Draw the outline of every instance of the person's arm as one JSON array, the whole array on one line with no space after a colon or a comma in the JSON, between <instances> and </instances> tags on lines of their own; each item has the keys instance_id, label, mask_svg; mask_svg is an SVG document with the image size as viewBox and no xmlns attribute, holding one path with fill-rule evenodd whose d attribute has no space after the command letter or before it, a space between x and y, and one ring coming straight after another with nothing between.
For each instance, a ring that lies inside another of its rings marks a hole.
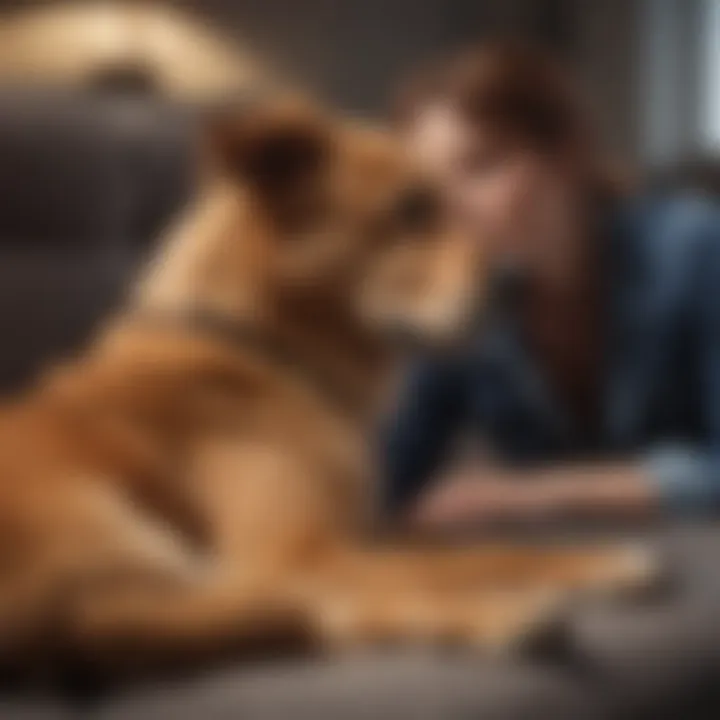
<instances>
[{"instance_id":1,"label":"person's arm","mask_svg":"<svg viewBox=\"0 0 720 720\"><path fill-rule=\"evenodd\" d=\"M381 458L383 499L386 511L393 515L408 507L441 469L453 439L459 433L465 413L467 363L458 359L418 363L407 376L394 412L385 425Z\"/></svg>"},{"instance_id":2,"label":"person's arm","mask_svg":"<svg viewBox=\"0 0 720 720\"><path fill-rule=\"evenodd\" d=\"M662 503L655 486L649 475L640 464L599 464L554 466L538 470L513 471L497 467L487 467L449 477L435 488L421 497L409 514L412 525L423 527L435 527L476 522L491 522L501 520L560 520L567 517L616 516L645 516L657 511Z\"/></svg>"},{"instance_id":3,"label":"person's arm","mask_svg":"<svg viewBox=\"0 0 720 720\"><path fill-rule=\"evenodd\" d=\"M416 524L434 526L469 521L599 515L646 515L658 512L680 515L706 514L720 508L720 212L706 212L679 240L694 248L688 308L692 324L702 415L707 437L705 443L659 443L646 449L642 456L623 463L552 467L518 472L499 468L481 468L471 477L466 474L449 478L413 507L412 518Z\"/></svg>"}]
</instances>

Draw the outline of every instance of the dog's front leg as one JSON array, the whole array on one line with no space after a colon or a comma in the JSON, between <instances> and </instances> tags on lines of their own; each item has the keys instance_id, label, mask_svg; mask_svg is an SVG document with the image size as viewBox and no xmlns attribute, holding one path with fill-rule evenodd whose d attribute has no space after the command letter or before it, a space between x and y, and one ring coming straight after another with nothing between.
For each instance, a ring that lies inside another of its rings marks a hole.
<instances>
[{"instance_id":1,"label":"dog's front leg","mask_svg":"<svg viewBox=\"0 0 720 720\"><path fill-rule=\"evenodd\" d=\"M495 650L512 648L557 626L561 614L563 595L547 587L538 586L520 591L478 583L471 572L450 579L445 567L440 574L434 557L414 553L387 555L379 553L344 554L308 582L304 589L306 606L319 641L330 648L341 649L380 644L456 644Z\"/></svg>"},{"instance_id":2,"label":"dog's front leg","mask_svg":"<svg viewBox=\"0 0 720 720\"><path fill-rule=\"evenodd\" d=\"M338 645L363 644L378 641L397 641L456 642L492 648L508 648L557 628L569 600L585 593L638 587L652 579L648 557L633 547L546 549L514 547L487 547L479 548L428 550L373 550L340 552L321 574L313 588L317 625L326 642Z\"/></svg>"}]
</instances>

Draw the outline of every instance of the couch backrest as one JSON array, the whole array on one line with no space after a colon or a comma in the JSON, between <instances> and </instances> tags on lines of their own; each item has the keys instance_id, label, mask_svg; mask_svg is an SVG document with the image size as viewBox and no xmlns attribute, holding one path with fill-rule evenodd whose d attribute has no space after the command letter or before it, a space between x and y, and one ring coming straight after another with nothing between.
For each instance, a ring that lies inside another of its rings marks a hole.
<instances>
[{"instance_id":1,"label":"couch backrest","mask_svg":"<svg viewBox=\"0 0 720 720\"><path fill-rule=\"evenodd\" d=\"M160 102L135 99L101 99L69 93L27 93L7 91L0 94L0 336L0 393L13 389L59 355L66 355L81 346L99 319L120 301L133 271L159 231L192 190L194 175L195 125L191 113Z\"/></svg>"}]
</instances>

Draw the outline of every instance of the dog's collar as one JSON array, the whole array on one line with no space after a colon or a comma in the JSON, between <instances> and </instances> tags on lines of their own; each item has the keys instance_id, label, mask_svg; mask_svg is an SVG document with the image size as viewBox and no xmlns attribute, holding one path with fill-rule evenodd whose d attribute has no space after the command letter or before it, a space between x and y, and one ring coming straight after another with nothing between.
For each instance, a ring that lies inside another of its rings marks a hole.
<instances>
[{"instance_id":1,"label":"dog's collar","mask_svg":"<svg viewBox=\"0 0 720 720\"><path fill-rule=\"evenodd\" d=\"M142 321L156 327L168 327L181 328L187 331L217 339L241 348L247 348L264 357L274 365L288 370L329 401L347 417L355 417L358 413L358 399L352 395L318 366L304 359L279 335L250 322L231 318L225 315L201 308L174 312L162 311L145 311L139 315Z\"/></svg>"}]
</instances>

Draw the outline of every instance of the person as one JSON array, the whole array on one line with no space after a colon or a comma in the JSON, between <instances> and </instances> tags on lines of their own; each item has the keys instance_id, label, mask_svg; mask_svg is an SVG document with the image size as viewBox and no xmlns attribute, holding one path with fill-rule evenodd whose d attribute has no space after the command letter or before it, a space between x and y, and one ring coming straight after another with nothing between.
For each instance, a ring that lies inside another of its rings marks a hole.
<instances>
[{"instance_id":1,"label":"person","mask_svg":"<svg viewBox=\"0 0 720 720\"><path fill-rule=\"evenodd\" d=\"M449 210L484 244L488 266L486 305L476 332L464 352L420 356L407 377L383 440L384 481L388 511L424 528L488 521L622 515L634 518L662 513L699 515L720 508L720 212L710 200L691 195L632 191L605 163L589 115L570 74L558 59L536 48L497 42L459 55L414 79L400 95L396 118L408 148L442 184Z\"/></svg>"}]
</instances>

